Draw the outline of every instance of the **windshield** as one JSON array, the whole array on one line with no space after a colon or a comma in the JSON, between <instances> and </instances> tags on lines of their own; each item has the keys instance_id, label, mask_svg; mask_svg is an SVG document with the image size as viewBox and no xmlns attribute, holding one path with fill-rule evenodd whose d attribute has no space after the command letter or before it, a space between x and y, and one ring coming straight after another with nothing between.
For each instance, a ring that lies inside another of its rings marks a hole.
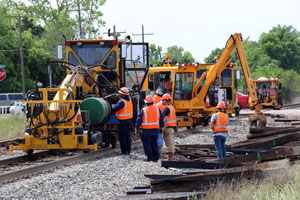
<instances>
[{"instance_id":1,"label":"windshield","mask_svg":"<svg viewBox=\"0 0 300 200\"><path fill-rule=\"evenodd\" d=\"M74 52L82 63L83 65L88 66L96 66L101 64L103 60L109 52L113 46L111 43L106 43L102 42L100 46L100 43L83 43L80 45L75 44L71 45L71 47ZM70 57L70 58L69 62L76 65L78 64L78 62L75 57Z\"/></svg>"}]
</instances>

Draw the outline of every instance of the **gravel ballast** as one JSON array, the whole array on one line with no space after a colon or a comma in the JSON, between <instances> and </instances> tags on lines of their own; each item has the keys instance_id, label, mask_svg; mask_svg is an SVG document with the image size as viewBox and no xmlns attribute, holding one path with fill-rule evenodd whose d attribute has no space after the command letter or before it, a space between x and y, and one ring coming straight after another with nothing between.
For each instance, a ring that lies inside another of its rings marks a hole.
<instances>
[{"instance_id":1,"label":"gravel ballast","mask_svg":"<svg viewBox=\"0 0 300 200\"><path fill-rule=\"evenodd\" d=\"M182 172L178 169L168 169L162 168L160 162L144 162L145 157L142 148L140 148L129 156L120 155L95 161L90 161L82 164L78 164L61 168L51 172L37 175L28 179L24 179L13 183L8 183L0 186L0 199L112 199L117 195L124 195L129 190L136 186L144 186L149 185L149 179L145 178L143 174L179 174ZM175 144L213 144L213 138L211 130L207 127L200 127L191 134L176 134ZM230 130L226 144L231 144L240 141L246 140L246 136L249 130L247 118L243 118L227 128Z\"/></svg>"}]
</instances>

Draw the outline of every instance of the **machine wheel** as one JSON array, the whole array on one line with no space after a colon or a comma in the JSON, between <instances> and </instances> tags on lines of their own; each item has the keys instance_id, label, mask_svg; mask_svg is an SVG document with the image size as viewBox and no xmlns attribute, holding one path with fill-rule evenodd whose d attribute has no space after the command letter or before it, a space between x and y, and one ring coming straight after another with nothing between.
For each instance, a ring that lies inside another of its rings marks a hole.
<instances>
[{"instance_id":1,"label":"machine wheel","mask_svg":"<svg viewBox=\"0 0 300 200\"><path fill-rule=\"evenodd\" d=\"M192 127L189 126L185 128L189 129Z\"/></svg>"},{"instance_id":2,"label":"machine wheel","mask_svg":"<svg viewBox=\"0 0 300 200\"><path fill-rule=\"evenodd\" d=\"M33 153L33 149L31 149L24 151L28 154L26 155L32 155Z\"/></svg>"},{"instance_id":3,"label":"machine wheel","mask_svg":"<svg viewBox=\"0 0 300 200\"><path fill-rule=\"evenodd\" d=\"M102 138L102 142L100 143L100 147L105 148L107 148L110 144L110 139L108 134L104 134Z\"/></svg>"}]
</instances>

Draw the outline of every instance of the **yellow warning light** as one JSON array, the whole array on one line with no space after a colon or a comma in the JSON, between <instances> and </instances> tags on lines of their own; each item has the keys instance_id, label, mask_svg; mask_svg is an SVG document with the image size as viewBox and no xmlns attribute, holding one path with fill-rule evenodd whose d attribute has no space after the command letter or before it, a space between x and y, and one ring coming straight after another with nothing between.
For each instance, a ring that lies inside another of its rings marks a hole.
<instances>
[{"instance_id":1,"label":"yellow warning light","mask_svg":"<svg viewBox=\"0 0 300 200\"><path fill-rule=\"evenodd\" d=\"M170 58L170 53L167 53L166 56L168 58Z\"/></svg>"},{"instance_id":2,"label":"yellow warning light","mask_svg":"<svg viewBox=\"0 0 300 200\"><path fill-rule=\"evenodd\" d=\"M102 36L98 36L98 40L103 40L103 37Z\"/></svg>"}]
</instances>

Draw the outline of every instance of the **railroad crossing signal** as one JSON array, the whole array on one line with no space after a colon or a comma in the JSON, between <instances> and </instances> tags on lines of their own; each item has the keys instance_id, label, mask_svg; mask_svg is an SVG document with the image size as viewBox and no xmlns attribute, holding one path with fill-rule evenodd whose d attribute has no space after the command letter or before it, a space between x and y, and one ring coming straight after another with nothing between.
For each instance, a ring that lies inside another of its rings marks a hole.
<instances>
[{"instance_id":1,"label":"railroad crossing signal","mask_svg":"<svg viewBox=\"0 0 300 200\"><path fill-rule=\"evenodd\" d=\"M0 81L3 81L6 77L6 70L5 72L4 68L1 67L0 70Z\"/></svg>"}]
</instances>

